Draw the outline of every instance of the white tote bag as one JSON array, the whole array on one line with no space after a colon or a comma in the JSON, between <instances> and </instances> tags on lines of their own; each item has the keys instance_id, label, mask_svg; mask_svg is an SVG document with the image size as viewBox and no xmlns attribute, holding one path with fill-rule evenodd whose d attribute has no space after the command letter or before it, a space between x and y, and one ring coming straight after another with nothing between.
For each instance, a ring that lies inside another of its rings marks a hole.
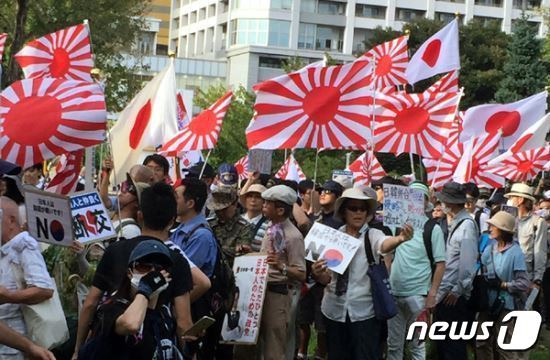
<instances>
[{"instance_id":1,"label":"white tote bag","mask_svg":"<svg viewBox=\"0 0 550 360\"><path fill-rule=\"evenodd\" d=\"M52 277L52 281L54 288L54 292L51 298L35 305L21 305L21 309L27 330L27 336L36 344L48 349L54 348L66 342L69 338L69 332L64 312L62 308L55 281ZM22 290L26 288L22 271L19 267L12 263L12 269L18 288Z\"/></svg>"}]
</instances>

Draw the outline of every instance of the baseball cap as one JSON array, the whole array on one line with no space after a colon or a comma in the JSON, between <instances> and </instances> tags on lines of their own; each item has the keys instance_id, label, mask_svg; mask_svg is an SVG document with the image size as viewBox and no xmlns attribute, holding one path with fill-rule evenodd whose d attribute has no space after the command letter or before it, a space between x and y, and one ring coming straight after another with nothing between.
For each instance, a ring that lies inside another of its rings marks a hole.
<instances>
[{"instance_id":1,"label":"baseball cap","mask_svg":"<svg viewBox=\"0 0 550 360\"><path fill-rule=\"evenodd\" d=\"M151 239L145 240L136 245L130 254L128 262L128 266L137 261L151 263L160 265L166 268L172 266L173 262L168 247L158 240Z\"/></svg>"},{"instance_id":2,"label":"baseball cap","mask_svg":"<svg viewBox=\"0 0 550 360\"><path fill-rule=\"evenodd\" d=\"M321 189L322 190L326 190L330 191L336 195L336 197L340 197L342 195L343 191L344 190L342 185L341 184L337 182L332 180L327 180L323 185Z\"/></svg>"},{"instance_id":3,"label":"baseball cap","mask_svg":"<svg viewBox=\"0 0 550 360\"><path fill-rule=\"evenodd\" d=\"M21 167L17 165L7 161L0 159L0 176L5 175L16 175L20 173L21 171Z\"/></svg>"},{"instance_id":4,"label":"baseball cap","mask_svg":"<svg viewBox=\"0 0 550 360\"><path fill-rule=\"evenodd\" d=\"M219 186L212 191L211 195L206 202L206 206L210 211L214 211L221 210L225 209L234 203L237 199L237 190L232 186L223 185L225 186Z\"/></svg>"},{"instance_id":5,"label":"baseball cap","mask_svg":"<svg viewBox=\"0 0 550 360\"><path fill-rule=\"evenodd\" d=\"M189 168L187 177L199 178L204 162L200 162ZM215 178L216 174L213 168L210 164L206 163L204 167L204 171L202 175L202 178L207 178L211 179Z\"/></svg>"},{"instance_id":6,"label":"baseball cap","mask_svg":"<svg viewBox=\"0 0 550 360\"><path fill-rule=\"evenodd\" d=\"M220 182L224 185L232 185L230 186L237 184L238 180L238 173L234 165L226 163L224 163L219 166L218 171L218 177Z\"/></svg>"}]
</instances>

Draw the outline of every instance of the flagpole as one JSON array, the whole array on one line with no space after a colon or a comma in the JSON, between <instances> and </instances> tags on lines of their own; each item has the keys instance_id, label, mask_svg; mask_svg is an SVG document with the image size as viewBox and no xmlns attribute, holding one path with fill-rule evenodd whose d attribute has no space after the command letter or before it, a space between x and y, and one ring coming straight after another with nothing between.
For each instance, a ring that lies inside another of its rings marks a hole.
<instances>
[{"instance_id":1,"label":"flagpole","mask_svg":"<svg viewBox=\"0 0 550 360\"><path fill-rule=\"evenodd\" d=\"M209 150L207 154L206 158L204 162L199 176L199 180L202 179L203 174L207 163L211 154L212 150L213 149L209 149Z\"/></svg>"},{"instance_id":2,"label":"flagpole","mask_svg":"<svg viewBox=\"0 0 550 360\"><path fill-rule=\"evenodd\" d=\"M116 185L116 196L118 200L118 198L120 194L120 186L118 186L118 183L116 173L116 169L114 161L114 157L111 159L113 167L112 170L114 184ZM110 153L113 154L111 135L110 130L108 130L106 134L107 136L107 140ZM119 205L117 202L117 208L118 218L119 222L122 222L121 211L120 203ZM119 230L117 233L117 241L121 238L122 234L121 232L122 230L122 226L119 226ZM106 174L105 176L110 176Z\"/></svg>"},{"instance_id":3,"label":"flagpole","mask_svg":"<svg viewBox=\"0 0 550 360\"><path fill-rule=\"evenodd\" d=\"M371 142L371 149L369 149L368 140L365 149L365 156L369 156L368 151L372 151L374 156L375 143L375 139L376 115L376 84L372 85L373 91L373 99L371 109L372 109L371 114L371 124L370 128ZM373 66L372 69L372 73L373 81L375 81L376 71L376 58L373 52L372 57ZM372 176L370 176L372 164L369 161L367 172L369 173L369 177L370 181L368 183L369 187L371 184Z\"/></svg>"}]
</instances>

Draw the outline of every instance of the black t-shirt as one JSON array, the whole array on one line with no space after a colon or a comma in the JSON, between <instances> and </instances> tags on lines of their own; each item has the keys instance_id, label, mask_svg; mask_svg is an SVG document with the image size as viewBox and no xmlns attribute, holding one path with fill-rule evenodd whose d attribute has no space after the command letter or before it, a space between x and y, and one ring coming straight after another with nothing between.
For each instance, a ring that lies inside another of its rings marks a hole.
<instances>
[{"instance_id":1,"label":"black t-shirt","mask_svg":"<svg viewBox=\"0 0 550 360\"><path fill-rule=\"evenodd\" d=\"M111 294L118 289L125 276L127 276L129 256L136 245L143 241L152 239L161 242L161 240L147 236L139 236L131 239L123 239L110 245L107 249L97 267L92 283L92 285L105 292ZM169 284L168 288L159 295L158 306L172 302L172 299L191 291L193 287L189 263L182 255L177 252L170 250L173 263L172 267L168 271L171 275L172 280Z\"/></svg>"}]
</instances>

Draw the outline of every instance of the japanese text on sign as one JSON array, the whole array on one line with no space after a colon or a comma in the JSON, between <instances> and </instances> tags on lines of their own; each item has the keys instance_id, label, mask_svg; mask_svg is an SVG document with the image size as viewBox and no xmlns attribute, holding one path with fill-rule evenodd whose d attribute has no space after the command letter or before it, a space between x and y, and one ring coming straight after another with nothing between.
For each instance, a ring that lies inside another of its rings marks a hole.
<instances>
[{"instance_id":1,"label":"japanese text on sign","mask_svg":"<svg viewBox=\"0 0 550 360\"><path fill-rule=\"evenodd\" d=\"M383 224L391 228L401 227L407 223L411 224L415 230L423 230L424 225L427 220L424 209L424 194L420 191L404 186L397 185L383 184L384 198L384 211Z\"/></svg>"},{"instance_id":2,"label":"japanese text on sign","mask_svg":"<svg viewBox=\"0 0 550 360\"><path fill-rule=\"evenodd\" d=\"M116 236L114 229L107 212L97 192L76 195L71 197L71 209L75 239L82 243L86 243L111 238Z\"/></svg>"},{"instance_id":3,"label":"japanese text on sign","mask_svg":"<svg viewBox=\"0 0 550 360\"><path fill-rule=\"evenodd\" d=\"M260 329L261 318L264 298L267 284L268 269L267 256L263 255L246 255L235 258L233 269L235 275L236 287L236 291L231 309L224 319L222 330L222 334L223 342L253 345L257 342Z\"/></svg>"}]
</instances>

